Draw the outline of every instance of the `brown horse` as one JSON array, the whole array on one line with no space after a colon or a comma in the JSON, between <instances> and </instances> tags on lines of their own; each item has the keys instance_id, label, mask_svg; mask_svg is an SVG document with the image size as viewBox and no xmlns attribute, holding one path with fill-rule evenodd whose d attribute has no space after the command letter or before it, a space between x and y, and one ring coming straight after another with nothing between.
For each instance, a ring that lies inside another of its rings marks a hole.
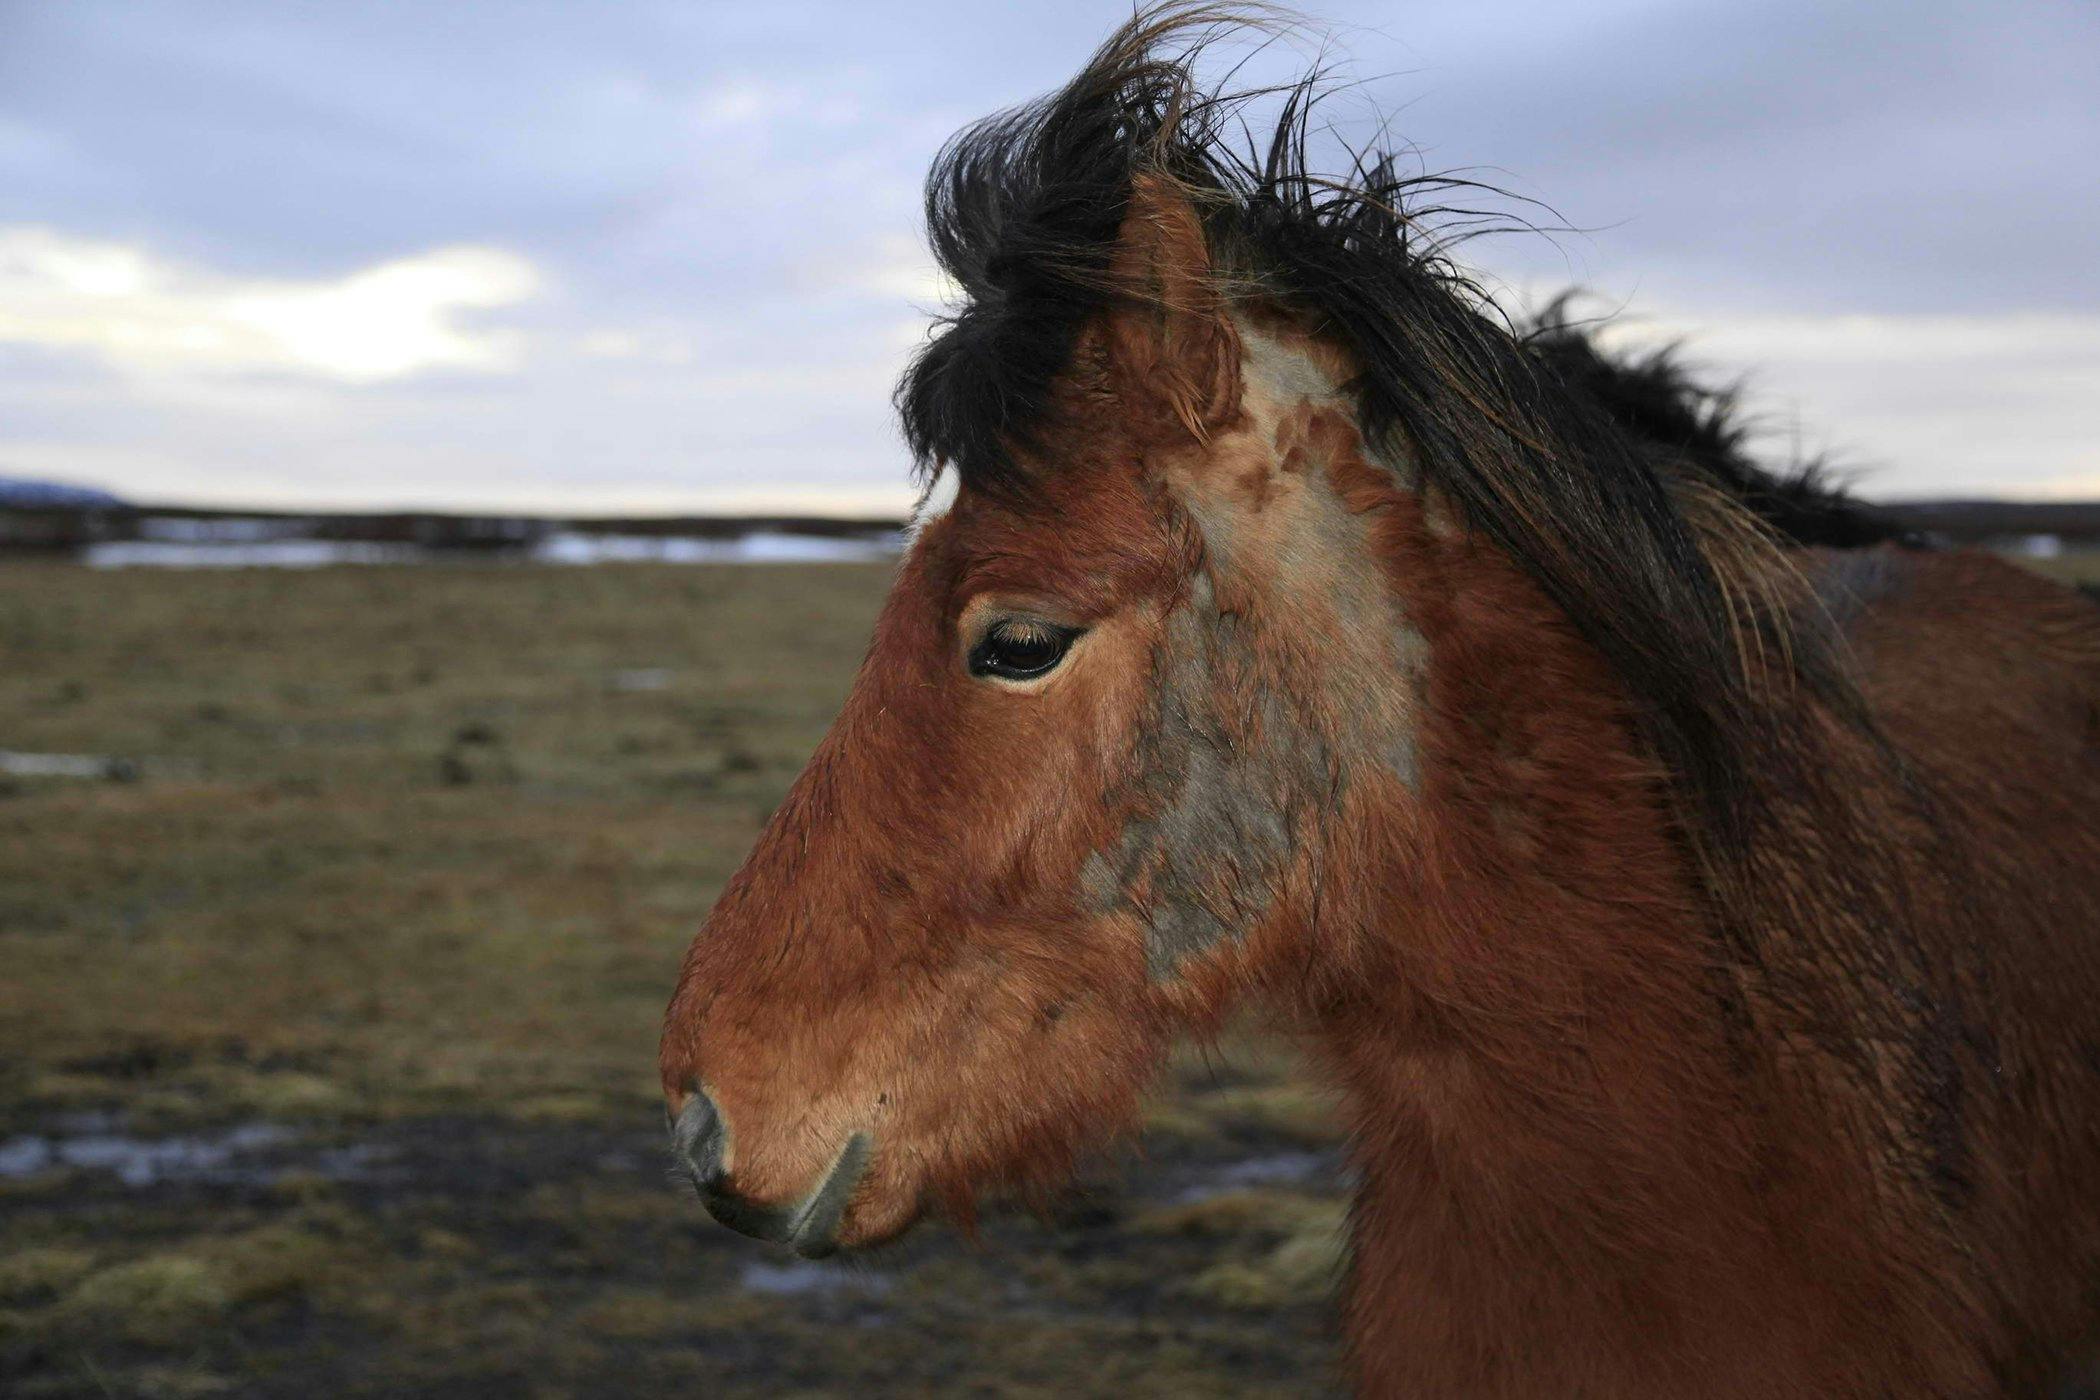
<instances>
[{"instance_id":1,"label":"brown horse","mask_svg":"<svg viewBox=\"0 0 2100 1400\"><path fill-rule=\"evenodd\" d=\"M908 436L956 500L916 534L846 708L693 943L668 1014L660 1062L681 1161L721 1221L812 1254L889 1239L934 1207L965 1215L980 1188L1047 1183L1124 1125L1171 1040L1252 1003L1305 1034L1345 1096L1359 1186L1345 1305L1355 1383L1377 1396L1944 1397L2035 1393L2087 1342L2100 1311L2100 608L1989 557L1880 543L1872 516L1806 479L1752 467L1724 410L1661 361L1611 363L1564 324L1521 335L1493 316L1425 234L1424 182L1367 161L1345 182L1306 171L1308 88L1285 94L1275 141L1250 154L1225 141L1247 108L1193 86L1188 59L1218 17L1182 7L1133 20L1064 91L959 136L935 168L928 203L936 252L969 296L899 390Z\"/></svg>"}]
</instances>

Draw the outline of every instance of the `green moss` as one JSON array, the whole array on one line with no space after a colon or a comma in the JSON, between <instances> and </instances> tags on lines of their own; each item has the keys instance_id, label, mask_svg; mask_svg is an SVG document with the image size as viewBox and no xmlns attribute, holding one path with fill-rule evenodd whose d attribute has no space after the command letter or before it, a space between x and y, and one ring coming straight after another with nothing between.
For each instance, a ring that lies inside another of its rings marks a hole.
<instances>
[{"instance_id":1,"label":"green moss","mask_svg":"<svg viewBox=\"0 0 2100 1400\"><path fill-rule=\"evenodd\" d=\"M127 1379L136 1389L136 1393L151 1400L208 1400L213 1397L239 1394L243 1388L242 1380L209 1371L188 1368L148 1365L133 1370Z\"/></svg>"},{"instance_id":2,"label":"green moss","mask_svg":"<svg viewBox=\"0 0 2100 1400\"><path fill-rule=\"evenodd\" d=\"M525 1121L544 1123L574 1123L595 1121L607 1115L607 1105L603 1097L583 1092L526 1095L506 1108L509 1113Z\"/></svg>"},{"instance_id":3,"label":"green moss","mask_svg":"<svg viewBox=\"0 0 2100 1400\"><path fill-rule=\"evenodd\" d=\"M61 1330L78 1335L114 1337L146 1345L165 1345L178 1342L201 1327L217 1322L232 1305L233 1297L224 1273L202 1257L166 1253L115 1265L84 1279L47 1317Z\"/></svg>"},{"instance_id":4,"label":"green moss","mask_svg":"<svg viewBox=\"0 0 2100 1400\"><path fill-rule=\"evenodd\" d=\"M1143 1138L1149 1144L1184 1150L1209 1148L1218 1145L1223 1139L1219 1124L1205 1112L1199 1102L1176 1093L1149 1101L1144 1108L1142 1123Z\"/></svg>"},{"instance_id":5,"label":"green moss","mask_svg":"<svg viewBox=\"0 0 2100 1400\"><path fill-rule=\"evenodd\" d=\"M277 1178L269 1187L271 1197L294 1207L321 1207L334 1202L339 1198L340 1188L334 1180L316 1171L294 1169Z\"/></svg>"},{"instance_id":6,"label":"green moss","mask_svg":"<svg viewBox=\"0 0 2100 1400\"><path fill-rule=\"evenodd\" d=\"M1237 1309L1257 1311L1317 1305L1327 1300L1341 1274L1345 1251L1340 1235L1330 1230L1310 1230L1290 1237L1255 1259L1221 1261L1191 1278L1184 1287L1191 1296Z\"/></svg>"},{"instance_id":7,"label":"green moss","mask_svg":"<svg viewBox=\"0 0 2100 1400\"><path fill-rule=\"evenodd\" d=\"M0 1256L0 1303L14 1304L48 1302L69 1290L92 1271L95 1257L85 1249L57 1246L26 1248Z\"/></svg>"},{"instance_id":8,"label":"green moss","mask_svg":"<svg viewBox=\"0 0 2100 1400\"><path fill-rule=\"evenodd\" d=\"M594 1300L574 1312L567 1323L596 1338L622 1340L652 1340L688 1338L708 1328L721 1326L725 1319L719 1308L697 1299L678 1300L659 1293L636 1289L623 1289Z\"/></svg>"},{"instance_id":9,"label":"green moss","mask_svg":"<svg viewBox=\"0 0 2100 1400\"><path fill-rule=\"evenodd\" d=\"M1201 1099L1202 1114L1221 1129L1266 1136L1281 1136L1306 1147L1327 1147L1339 1142L1343 1135L1333 1097L1320 1087L1303 1081L1222 1089Z\"/></svg>"},{"instance_id":10,"label":"green moss","mask_svg":"<svg viewBox=\"0 0 2100 1400\"><path fill-rule=\"evenodd\" d=\"M233 1303L254 1303L302 1293L357 1271L356 1248L341 1239L292 1222L266 1226L199 1246L205 1257L222 1278Z\"/></svg>"},{"instance_id":11,"label":"green moss","mask_svg":"<svg viewBox=\"0 0 2100 1400\"><path fill-rule=\"evenodd\" d=\"M224 1102L238 1104L243 1111L258 1117L281 1120L332 1118L353 1107L353 1093L343 1085L318 1075L288 1071L277 1073L243 1073L219 1089Z\"/></svg>"},{"instance_id":12,"label":"green moss","mask_svg":"<svg viewBox=\"0 0 2100 1400\"><path fill-rule=\"evenodd\" d=\"M81 1342L114 1338L145 1346L173 1346L219 1326L240 1309L270 1305L355 1275L367 1263L342 1237L293 1221L282 1221L217 1237L206 1235L138 1256L96 1266L86 1251L60 1246L23 1251L8 1260L14 1298L50 1297L40 1319L58 1334Z\"/></svg>"},{"instance_id":13,"label":"green moss","mask_svg":"<svg viewBox=\"0 0 2100 1400\"><path fill-rule=\"evenodd\" d=\"M1140 1214L1131 1224L1137 1232L1205 1240L1213 1246L1213 1262L1191 1276L1183 1286L1188 1296L1238 1309L1266 1310L1319 1304L1327 1298L1342 1266L1347 1212L1341 1201L1297 1193L1243 1190Z\"/></svg>"},{"instance_id":14,"label":"green moss","mask_svg":"<svg viewBox=\"0 0 2100 1400\"><path fill-rule=\"evenodd\" d=\"M482 1253L482 1248L475 1240L454 1230L432 1225L418 1229L415 1238L415 1249L421 1256L438 1260L462 1261L474 1258Z\"/></svg>"}]
</instances>

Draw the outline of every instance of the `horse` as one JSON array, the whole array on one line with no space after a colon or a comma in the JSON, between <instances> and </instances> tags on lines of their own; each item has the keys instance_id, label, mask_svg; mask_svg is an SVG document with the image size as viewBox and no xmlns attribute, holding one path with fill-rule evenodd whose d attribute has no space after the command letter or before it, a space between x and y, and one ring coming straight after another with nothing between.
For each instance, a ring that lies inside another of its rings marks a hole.
<instances>
[{"instance_id":1,"label":"horse","mask_svg":"<svg viewBox=\"0 0 2100 1400\"><path fill-rule=\"evenodd\" d=\"M1062 90L953 137L927 182L931 246L963 295L906 372L896 403L930 494L843 710L690 945L666 1016L659 1063L678 1163L721 1223L813 1256L885 1242L930 1212L968 1220L981 1191L1045 1191L1127 1127L1171 1043L1254 1007L1304 1039L1343 1102L1355 1184L1341 1310L1350 1380L1363 1395L1498 1397L1970 1397L2036 1393L2091 1341L2100 1313L2100 608L1994 557L1912 541L1812 471L1758 463L1732 406L1668 358L1609 355L1570 317L1504 318L1457 263L1431 206L1448 185L1365 155L1344 180L1316 175L1307 154L1317 79L1254 99L1199 81L1196 62L1230 16L1184 3L1135 15Z\"/></svg>"}]
</instances>

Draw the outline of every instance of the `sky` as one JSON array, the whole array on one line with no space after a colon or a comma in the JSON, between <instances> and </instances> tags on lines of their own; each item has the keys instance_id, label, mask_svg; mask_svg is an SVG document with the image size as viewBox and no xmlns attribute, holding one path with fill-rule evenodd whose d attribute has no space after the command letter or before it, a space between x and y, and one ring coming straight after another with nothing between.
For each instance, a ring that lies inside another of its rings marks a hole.
<instances>
[{"instance_id":1,"label":"sky","mask_svg":"<svg viewBox=\"0 0 2100 1400\"><path fill-rule=\"evenodd\" d=\"M1056 87L1129 9L1119 0L1019 3L379 4L0 2L0 473L99 485L140 500L259 506L520 510L897 512L914 494L887 396L944 295L920 240L920 182L941 141L969 120ZM1628 347L1680 341L1719 380L1742 379L1775 451L1830 451L1868 495L2100 496L2100 7L2088 1L1492 0L1442 4L1316 0L1303 6L1323 29L1256 56L1249 74L1278 77L1324 53L1353 83L1329 115L1341 137L1370 139L1382 118L1424 169L1466 169L1537 205L1507 206L1557 230L1479 240L1465 254L1512 306L1580 285Z\"/></svg>"}]
</instances>

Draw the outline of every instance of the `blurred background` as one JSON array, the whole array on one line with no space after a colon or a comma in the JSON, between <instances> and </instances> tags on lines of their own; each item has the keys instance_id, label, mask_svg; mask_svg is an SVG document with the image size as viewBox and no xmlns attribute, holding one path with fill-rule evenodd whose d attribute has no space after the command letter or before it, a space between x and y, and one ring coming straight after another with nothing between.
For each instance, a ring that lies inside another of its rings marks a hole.
<instances>
[{"instance_id":1,"label":"blurred background","mask_svg":"<svg viewBox=\"0 0 2100 1400\"><path fill-rule=\"evenodd\" d=\"M0 966L0 1389L16 1395L641 1394L1307 1395L1328 1390L1343 1181L1330 1106L1285 1046L1250 1030L1177 1059L1150 1114L1144 1158L1104 1161L1048 1217L994 1215L975 1244L936 1228L873 1260L814 1264L778 1258L712 1227L667 1178L652 1064L657 1023L684 945L851 682L914 493L886 397L946 294L919 242L919 181L941 141L967 120L1056 86L1128 10L1125 4L66 5L0 0ZM1424 169L1466 171L1507 191L1496 207L1552 230L1481 237L1466 255L1514 309L1578 285L1625 347L1677 343L1718 382L1742 380L1773 454L1830 453L1863 492L1947 540L2001 549L2061 577L2100 578L2099 12L2088 4L1330 3L1312 10L1325 29L1253 56L1250 82L1334 60L1351 84L1329 108L1340 138L1371 140L1382 116Z\"/></svg>"}]
</instances>

